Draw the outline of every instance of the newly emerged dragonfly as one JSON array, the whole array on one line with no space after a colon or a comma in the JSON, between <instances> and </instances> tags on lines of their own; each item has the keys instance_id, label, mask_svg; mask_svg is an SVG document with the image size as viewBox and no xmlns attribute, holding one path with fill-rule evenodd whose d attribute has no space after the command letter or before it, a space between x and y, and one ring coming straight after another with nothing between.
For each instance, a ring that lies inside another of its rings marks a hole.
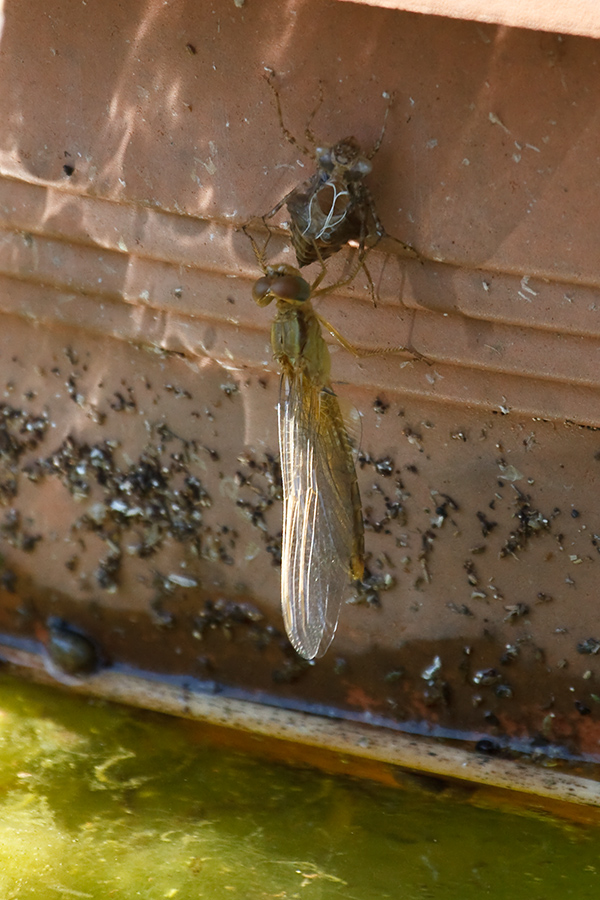
<instances>
[{"instance_id":1,"label":"newly emerged dragonfly","mask_svg":"<svg viewBox=\"0 0 600 900\"><path fill-rule=\"evenodd\" d=\"M312 659L325 653L335 634L342 600L349 595L349 581L361 580L364 570L364 541L362 508L351 446L338 401L330 382L330 354L321 332L322 325L348 349L355 349L328 323L314 311L310 301L349 281L357 271L336 284L318 289L326 272L324 267L312 286L302 277L299 270L290 266L267 266L262 252L250 238L264 274L253 286L253 299L262 308L275 300L277 309L271 332L273 353L281 369L279 416L279 444L284 495L281 594L284 623L291 643L303 658Z\"/></svg>"},{"instance_id":2,"label":"newly emerged dragonfly","mask_svg":"<svg viewBox=\"0 0 600 900\"><path fill-rule=\"evenodd\" d=\"M318 147L309 125L321 104L313 111L305 131L306 139L315 147L314 152L300 144L284 124L279 93L275 84L273 70L268 70L267 80L274 93L280 125L287 140L305 156L314 156L317 168L315 173L311 178L292 189L263 219L269 220L285 205L289 213L291 238L299 266L303 267L313 262L327 259L351 241L359 246L359 258L364 267L366 252L387 234L377 214L371 194L363 179L372 171L371 160L379 149L383 140L391 99L388 103L380 136L368 155L363 153L357 140L350 135L331 146ZM394 238L405 255L417 257L417 252L407 244Z\"/></svg>"}]
</instances>

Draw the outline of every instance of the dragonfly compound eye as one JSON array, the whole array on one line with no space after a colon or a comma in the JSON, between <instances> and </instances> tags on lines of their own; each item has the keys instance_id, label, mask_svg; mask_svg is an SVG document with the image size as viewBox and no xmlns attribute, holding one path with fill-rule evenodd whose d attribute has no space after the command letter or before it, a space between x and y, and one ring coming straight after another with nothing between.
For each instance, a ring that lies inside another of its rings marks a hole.
<instances>
[{"instance_id":1,"label":"dragonfly compound eye","mask_svg":"<svg viewBox=\"0 0 600 900\"><path fill-rule=\"evenodd\" d=\"M330 172L333 170L334 162L332 158L332 152L330 147L318 147L316 150L316 157L318 165L323 168L326 172Z\"/></svg>"},{"instance_id":2,"label":"dragonfly compound eye","mask_svg":"<svg viewBox=\"0 0 600 900\"><path fill-rule=\"evenodd\" d=\"M268 305L272 301L273 297L271 292L272 276L263 276L255 282L252 292L253 299L259 306L263 307Z\"/></svg>"},{"instance_id":3,"label":"dragonfly compound eye","mask_svg":"<svg viewBox=\"0 0 600 900\"><path fill-rule=\"evenodd\" d=\"M347 173L348 179L352 181L359 181L372 171L372 165L367 159L360 157L349 169Z\"/></svg>"},{"instance_id":4,"label":"dragonfly compound eye","mask_svg":"<svg viewBox=\"0 0 600 900\"><path fill-rule=\"evenodd\" d=\"M276 278L271 282L270 289L271 293L278 299L291 302L304 302L309 300L311 292L310 285L301 276L297 275L284 274Z\"/></svg>"}]
</instances>

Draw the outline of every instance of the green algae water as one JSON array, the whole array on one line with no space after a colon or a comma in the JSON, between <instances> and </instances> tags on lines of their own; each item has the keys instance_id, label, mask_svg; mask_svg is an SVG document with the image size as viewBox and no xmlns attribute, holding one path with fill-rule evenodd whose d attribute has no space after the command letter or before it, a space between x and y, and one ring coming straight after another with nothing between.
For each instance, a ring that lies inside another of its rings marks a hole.
<instances>
[{"instance_id":1,"label":"green algae water","mask_svg":"<svg viewBox=\"0 0 600 900\"><path fill-rule=\"evenodd\" d=\"M600 890L600 831L555 820L476 808L427 793L388 789L373 784L272 763L210 745L179 720L70 696L1 676L0 689L0 900L68 900L72 898L175 900L242 898L246 900L418 900L481 900L481 896L501 900L553 900L597 898Z\"/></svg>"}]
</instances>

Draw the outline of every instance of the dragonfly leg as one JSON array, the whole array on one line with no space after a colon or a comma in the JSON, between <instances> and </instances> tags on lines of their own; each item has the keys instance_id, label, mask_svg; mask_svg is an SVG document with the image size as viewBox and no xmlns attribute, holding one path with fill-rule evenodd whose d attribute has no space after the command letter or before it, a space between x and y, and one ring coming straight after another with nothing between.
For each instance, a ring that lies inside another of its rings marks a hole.
<instances>
[{"instance_id":1,"label":"dragonfly leg","mask_svg":"<svg viewBox=\"0 0 600 900\"><path fill-rule=\"evenodd\" d=\"M270 211L261 217L266 226L267 224L266 220L272 218L283 207L294 192L295 192L296 188L294 188L286 194Z\"/></svg>"},{"instance_id":2,"label":"dragonfly leg","mask_svg":"<svg viewBox=\"0 0 600 900\"><path fill-rule=\"evenodd\" d=\"M363 186L365 202L369 210L369 214L372 219L376 240L367 249L371 249L376 246L382 239L390 240L399 245L402 250L402 255L412 258L419 259L422 263L423 259L420 254L415 248L392 235L386 230L378 216L371 193L368 188ZM365 243L367 236L365 234Z\"/></svg>"},{"instance_id":3,"label":"dragonfly leg","mask_svg":"<svg viewBox=\"0 0 600 900\"><path fill-rule=\"evenodd\" d=\"M304 155L310 157L312 152L297 141L296 137L287 128L284 123L279 92L274 82L275 76L274 70L267 68L267 72L266 79L274 94L276 103L278 117L281 129L288 142L290 143ZM318 108L318 105L313 114L309 120L309 125Z\"/></svg>"},{"instance_id":4,"label":"dragonfly leg","mask_svg":"<svg viewBox=\"0 0 600 900\"><path fill-rule=\"evenodd\" d=\"M389 94L387 92L382 95L388 100L385 112L381 132L372 149L366 158L371 160L379 150L383 141L385 133L387 120L390 109L393 104L395 97L395 93Z\"/></svg>"},{"instance_id":5,"label":"dragonfly leg","mask_svg":"<svg viewBox=\"0 0 600 900\"><path fill-rule=\"evenodd\" d=\"M311 145L315 147L317 143L311 128L312 123L323 102L324 97L322 84L319 80L319 97L317 103L308 120L305 130L305 136Z\"/></svg>"},{"instance_id":6,"label":"dragonfly leg","mask_svg":"<svg viewBox=\"0 0 600 900\"><path fill-rule=\"evenodd\" d=\"M241 229L245 235L249 238L256 258L259 265L263 272L267 272L266 255L266 250L272 235L271 229L267 225L268 232L268 236L261 250L255 239L248 230L247 224L243 224Z\"/></svg>"},{"instance_id":7,"label":"dragonfly leg","mask_svg":"<svg viewBox=\"0 0 600 900\"><path fill-rule=\"evenodd\" d=\"M311 299L325 294L330 293L338 288L347 284L353 280L364 263L362 259L358 256L349 273L349 274L339 279L334 283L321 288L319 287L328 271L319 248L313 238L312 242L321 270L319 274L311 286Z\"/></svg>"},{"instance_id":8,"label":"dragonfly leg","mask_svg":"<svg viewBox=\"0 0 600 900\"><path fill-rule=\"evenodd\" d=\"M319 322L341 345L345 349L357 358L366 358L375 356L392 355L403 353L409 353L417 359L425 362L429 365L433 364L427 357L414 349L402 346L384 347L367 350L358 347L343 337L339 330L320 315L316 314Z\"/></svg>"}]
</instances>

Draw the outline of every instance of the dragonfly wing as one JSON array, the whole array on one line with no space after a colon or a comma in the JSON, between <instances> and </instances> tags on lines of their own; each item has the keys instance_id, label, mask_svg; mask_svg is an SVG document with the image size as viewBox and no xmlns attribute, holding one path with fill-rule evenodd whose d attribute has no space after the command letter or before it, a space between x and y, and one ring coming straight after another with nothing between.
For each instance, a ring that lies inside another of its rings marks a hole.
<instances>
[{"instance_id":1,"label":"dragonfly wing","mask_svg":"<svg viewBox=\"0 0 600 900\"><path fill-rule=\"evenodd\" d=\"M295 649L307 660L323 655L331 642L336 630L342 599L350 594L349 580L362 575L362 515L351 449L335 395L314 385L300 371L283 376L279 409L279 432L284 499L282 562L282 609L287 633Z\"/></svg>"}]
</instances>

